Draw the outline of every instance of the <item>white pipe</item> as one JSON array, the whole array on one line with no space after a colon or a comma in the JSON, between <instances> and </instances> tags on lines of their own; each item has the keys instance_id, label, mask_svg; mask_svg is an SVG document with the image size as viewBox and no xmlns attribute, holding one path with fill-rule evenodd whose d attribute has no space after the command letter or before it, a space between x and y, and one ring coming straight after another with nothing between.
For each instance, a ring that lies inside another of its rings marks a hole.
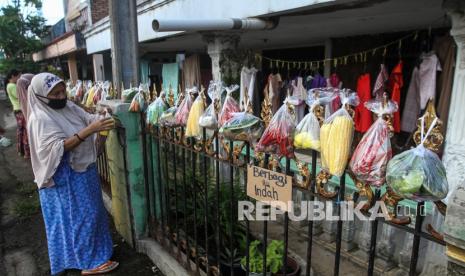
<instances>
[{"instance_id":1,"label":"white pipe","mask_svg":"<svg viewBox=\"0 0 465 276\"><path fill-rule=\"evenodd\" d=\"M158 32L181 31L214 31L242 29L243 30L261 30L274 28L276 24L275 22L258 19L255 18L241 19L228 18L228 19L155 19L152 23L152 28Z\"/></svg>"}]
</instances>

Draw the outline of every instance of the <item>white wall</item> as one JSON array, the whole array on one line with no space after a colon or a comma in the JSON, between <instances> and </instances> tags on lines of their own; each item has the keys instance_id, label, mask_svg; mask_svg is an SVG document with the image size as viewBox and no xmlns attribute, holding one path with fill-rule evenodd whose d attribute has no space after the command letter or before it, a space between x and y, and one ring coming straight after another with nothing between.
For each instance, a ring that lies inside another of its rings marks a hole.
<instances>
[{"instance_id":1,"label":"white wall","mask_svg":"<svg viewBox=\"0 0 465 276\"><path fill-rule=\"evenodd\" d=\"M140 42L173 35L179 32L163 32L157 33L152 28L152 22L155 18L160 19L175 19L179 18L194 19L221 18L244 18L284 12L285 11L299 9L320 4L330 4L337 1L335 0L255 0L252 5L250 0L236 0L232 1L212 0L157 0L144 2L138 7L138 33ZM110 49L111 45L111 41L109 23L107 22L97 28L102 29L98 32L91 30L85 33L87 49L87 53L90 54ZM338 2L347 2L347 0L338 0Z\"/></svg>"}]
</instances>

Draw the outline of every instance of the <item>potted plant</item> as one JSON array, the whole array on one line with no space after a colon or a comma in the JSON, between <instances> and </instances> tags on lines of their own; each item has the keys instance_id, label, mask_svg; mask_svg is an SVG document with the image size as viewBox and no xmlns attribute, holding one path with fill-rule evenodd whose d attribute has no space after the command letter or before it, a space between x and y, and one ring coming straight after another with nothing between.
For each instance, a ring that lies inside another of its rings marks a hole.
<instances>
[{"instance_id":1,"label":"potted plant","mask_svg":"<svg viewBox=\"0 0 465 276\"><path fill-rule=\"evenodd\" d=\"M263 250L262 245L260 241L256 240L251 243L249 247L249 275L256 276L263 275L263 264L264 260L262 251L266 251L266 275L282 275L284 250L284 241L273 240L267 245L266 250ZM298 275L300 268L296 261L288 257L287 262L287 271L286 275ZM246 271L247 260L245 256L241 260L241 265L243 270Z\"/></svg>"}]
</instances>

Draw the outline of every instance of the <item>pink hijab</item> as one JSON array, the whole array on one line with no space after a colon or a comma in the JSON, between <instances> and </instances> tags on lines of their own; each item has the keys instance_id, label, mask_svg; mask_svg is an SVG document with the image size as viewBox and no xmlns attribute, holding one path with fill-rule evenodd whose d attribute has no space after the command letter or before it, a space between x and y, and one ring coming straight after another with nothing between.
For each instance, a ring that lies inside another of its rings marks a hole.
<instances>
[{"instance_id":1,"label":"pink hijab","mask_svg":"<svg viewBox=\"0 0 465 276\"><path fill-rule=\"evenodd\" d=\"M27 96L28 88L34 75L32 74L22 74L20 78L17 81L17 96L19 101L20 107L26 121L27 123L28 115L28 106L27 102L28 102Z\"/></svg>"}]
</instances>

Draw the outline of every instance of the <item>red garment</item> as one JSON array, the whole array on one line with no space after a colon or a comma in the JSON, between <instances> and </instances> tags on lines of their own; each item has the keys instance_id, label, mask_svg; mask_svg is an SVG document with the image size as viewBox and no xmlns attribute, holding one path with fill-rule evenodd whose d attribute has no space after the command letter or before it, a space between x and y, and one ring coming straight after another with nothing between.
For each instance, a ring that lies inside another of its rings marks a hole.
<instances>
[{"instance_id":1,"label":"red garment","mask_svg":"<svg viewBox=\"0 0 465 276\"><path fill-rule=\"evenodd\" d=\"M403 86L403 77L402 73L403 63L404 62L400 61L399 62L392 71L390 76L389 79L389 88L391 95L391 97L392 101L396 102L398 106L398 110L393 114L393 124L394 132L399 133L401 129L400 116L400 108L401 90Z\"/></svg>"},{"instance_id":2,"label":"red garment","mask_svg":"<svg viewBox=\"0 0 465 276\"><path fill-rule=\"evenodd\" d=\"M371 99L371 83L370 76L368 73L362 75L358 78L357 85L357 93L359 97L360 101L359 105L355 109L355 114L354 118L356 131L364 133L369 129L372 123L372 117L371 112L365 106L365 102Z\"/></svg>"}]
</instances>

